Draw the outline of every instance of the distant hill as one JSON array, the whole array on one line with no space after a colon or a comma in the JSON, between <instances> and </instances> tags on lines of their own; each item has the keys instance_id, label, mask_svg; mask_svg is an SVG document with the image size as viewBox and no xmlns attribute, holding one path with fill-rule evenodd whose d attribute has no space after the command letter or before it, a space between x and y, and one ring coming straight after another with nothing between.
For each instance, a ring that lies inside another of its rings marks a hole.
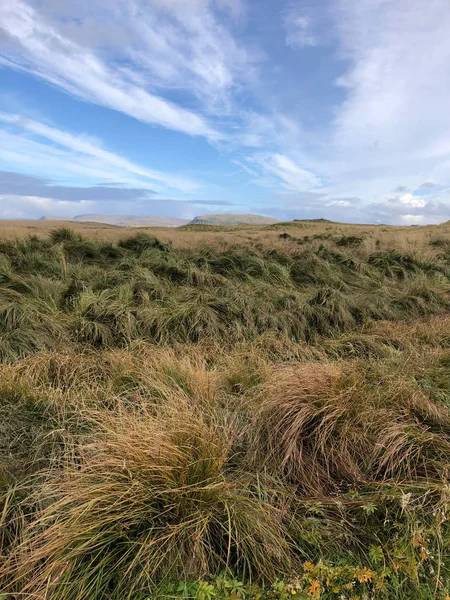
<instances>
[{"instance_id":1,"label":"distant hill","mask_svg":"<svg viewBox=\"0 0 450 600\"><path fill-rule=\"evenodd\" d=\"M68 218L53 216L43 216L40 220L62 220L82 222L91 222L118 226L141 227L177 227L188 223L188 220L173 217L155 216L116 215L94 214L83 214Z\"/></svg>"},{"instance_id":2,"label":"distant hill","mask_svg":"<svg viewBox=\"0 0 450 600\"><path fill-rule=\"evenodd\" d=\"M219 225L223 226L244 225L269 225L279 223L279 220L269 217L252 214L218 214L198 216L191 221L173 217L153 216L120 215L92 214L81 214L71 218L67 218L59 216L42 216L41 220L59 221L60 220L69 221L99 223L109 225L135 227L177 227L185 225Z\"/></svg>"},{"instance_id":3,"label":"distant hill","mask_svg":"<svg viewBox=\"0 0 450 600\"><path fill-rule=\"evenodd\" d=\"M196 216L188 225L221 225L225 226L240 225L266 225L278 223L278 220L270 217L252 214L217 214L213 215Z\"/></svg>"},{"instance_id":4,"label":"distant hill","mask_svg":"<svg viewBox=\"0 0 450 600\"><path fill-rule=\"evenodd\" d=\"M293 222L310 223L337 223L324 218L313 218L311 219L294 219Z\"/></svg>"}]
</instances>

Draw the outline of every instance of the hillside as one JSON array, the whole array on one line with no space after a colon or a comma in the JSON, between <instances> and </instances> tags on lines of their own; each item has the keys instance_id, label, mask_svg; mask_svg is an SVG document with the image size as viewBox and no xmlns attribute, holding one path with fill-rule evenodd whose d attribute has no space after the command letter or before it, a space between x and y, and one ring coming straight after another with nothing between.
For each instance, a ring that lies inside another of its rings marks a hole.
<instances>
[{"instance_id":1,"label":"hillside","mask_svg":"<svg viewBox=\"0 0 450 600\"><path fill-rule=\"evenodd\" d=\"M253 214L215 214L211 215L196 216L188 225L223 225L227 226L238 225L265 225L277 223L278 220L270 217Z\"/></svg>"},{"instance_id":2,"label":"hillside","mask_svg":"<svg viewBox=\"0 0 450 600\"><path fill-rule=\"evenodd\" d=\"M81 214L68 219L56 216L43 216L40 220L66 220L80 222L89 222L98 223L128 227L177 227L186 224L189 220L172 217L158 216L117 215L95 214Z\"/></svg>"}]
</instances>

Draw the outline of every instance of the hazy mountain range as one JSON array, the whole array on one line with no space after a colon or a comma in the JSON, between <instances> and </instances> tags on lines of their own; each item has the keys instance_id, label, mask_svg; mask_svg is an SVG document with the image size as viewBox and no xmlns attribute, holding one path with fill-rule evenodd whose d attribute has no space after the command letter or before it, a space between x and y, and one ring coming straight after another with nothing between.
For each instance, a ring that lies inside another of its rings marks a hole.
<instances>
[{"instance_id":1,"label":"hazy mountain range","mask_svg":"<svg viewBox=\"0 0 450 600\"><path fill-rule=\"evenodd\" d=\"M251 224L258 225L270 224L278 222L277 219L253 214L221 214L197 216L191 221L174 217L154 216L116 215L94 214L83 214L69 218L58 216L43 216L40 220L58 220L84 222L93 222L119 226L138 227L176 227L188 224L225 225Z\"/></svg>"}]
</instances>

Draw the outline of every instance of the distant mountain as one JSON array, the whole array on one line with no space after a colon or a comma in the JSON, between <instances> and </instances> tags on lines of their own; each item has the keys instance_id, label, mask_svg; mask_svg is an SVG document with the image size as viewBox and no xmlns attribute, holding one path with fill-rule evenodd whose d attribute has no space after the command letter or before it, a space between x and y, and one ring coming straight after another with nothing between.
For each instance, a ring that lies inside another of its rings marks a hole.
<instances>
[{"instance_id":1,"label":"distant mountain","mask_svg":"<svg viewBox=\"0 0 450 600\"><path fill-rule=\"evenodd\" d=\"M336 223L334 222L324 218L313 218L311 219L294 219L293 222L310 223Z\"/></svg>"},{"instance_id":2,"label":"distant mountain","mask_svg":"<svg viewBox=\"0 0 450 600\"><path fill-rule=\"evenodd\" d=\"M68 218L53 216L45 216L40 219L45 220L62 220L82 222L91 222L118 226L139 227L177 227L186 224L189 220L171 217L157 216L114 215L96 214L83 214Z\"/></svg>"},{"instance_id":3,"label":"distant mountain","mask_svg":"<svg viewBox=\"0 0 450 600\"><path fill-rule=\"evenodd\" d=\"M59 216L42 216L41 220L61 221L62 220L69 221L99 223L109 225L135 227L177 227L188 224L191 225L221 225L225 226L242 225L269 225L278 223L278 220L270 217L252 214L218 214L198 216L194 218L190 223L188 220L173 217L155 216L116 215L96 214L81 214L71 218L67 218Z\"/></svg>"},{"instance_id":4,"label":"distant mountain","mask_svg":"<svg viewBox=\"0 0 450 600\"><path fill-rule=\"evenodd\" d=\"M217 214L213 215L196 216L188 225L220 225L227 226L247 224L248 225L267 225L280 222L278 220L270 217L252 214Z\"/></svg>"}]
</instances>

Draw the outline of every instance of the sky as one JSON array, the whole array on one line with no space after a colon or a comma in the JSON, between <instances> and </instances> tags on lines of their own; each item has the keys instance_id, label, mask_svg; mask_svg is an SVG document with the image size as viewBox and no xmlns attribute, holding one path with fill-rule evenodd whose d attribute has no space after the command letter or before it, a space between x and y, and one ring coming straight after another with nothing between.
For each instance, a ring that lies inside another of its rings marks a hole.
<instances>
[{"instance_id":1,"label":"sky","mask_svg":"<svg viewBox=\"0 0 450 600\"><path fill-rule=\"evenodd\" d=\"M44 215L71 216L88 213L174 216L188 219L210 213L258 213L282 219L323 218L346 222L401 224L439 223L450 219L450 0L163 0L0 0L0 218L38 218Z\"/></svg>"}]
</instances>

